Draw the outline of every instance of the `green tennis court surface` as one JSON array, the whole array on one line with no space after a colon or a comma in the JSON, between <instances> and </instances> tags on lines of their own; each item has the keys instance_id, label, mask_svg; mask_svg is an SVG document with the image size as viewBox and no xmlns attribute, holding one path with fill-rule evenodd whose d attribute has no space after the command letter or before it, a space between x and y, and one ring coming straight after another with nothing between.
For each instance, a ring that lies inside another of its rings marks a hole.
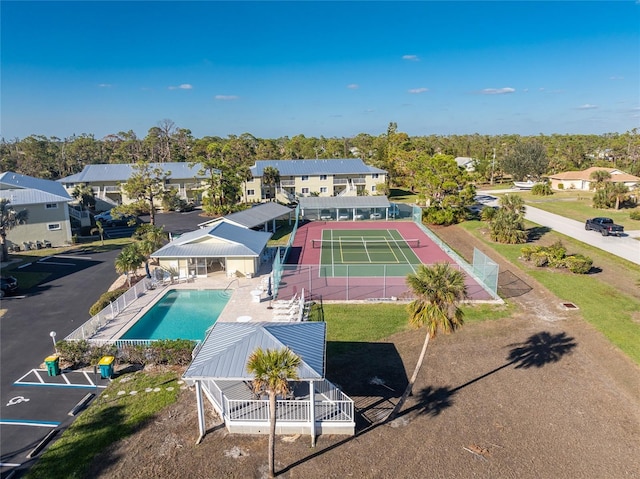
<instances>
[{"instance_id":1,"label":"green tennis court surface","mask_svg":"<svg viewBox=\"0 0 640 479\"><path fill-rule=\"evenodd\" d=\"M320 276L326 277L343 276L405 276L409 273L415 272L415 266L422 264L412 249L420 246L420 241L416 239L406 239L396 230L391 229L383 230L334 230L328 229L322 231L322 240L312 240L312 248L321 248L320 259Z\"/></svg>"}]
</instances>

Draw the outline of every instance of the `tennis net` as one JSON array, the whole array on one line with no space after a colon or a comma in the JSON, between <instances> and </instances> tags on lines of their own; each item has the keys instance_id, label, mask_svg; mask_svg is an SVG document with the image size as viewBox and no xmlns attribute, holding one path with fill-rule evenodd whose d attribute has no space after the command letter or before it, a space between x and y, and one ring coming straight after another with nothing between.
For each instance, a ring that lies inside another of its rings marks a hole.
<instances>
[{"instance_id":1,"label":"tennis net","mask_svg":"<svg viewBox=\"0 0 640 479\"><path fill-rule=\"evenodd\" d=\"M391 238L387 239L377 239L373 240L348 238L350 239L311 239L312 248L316 249L325 247L330 248L346 249L353 248L362 248L371 249L382 248L387 249L394 248L404 248L408 247L413 248L420 248L420 239L395 239Z\"/></svg>"}]
</instances>

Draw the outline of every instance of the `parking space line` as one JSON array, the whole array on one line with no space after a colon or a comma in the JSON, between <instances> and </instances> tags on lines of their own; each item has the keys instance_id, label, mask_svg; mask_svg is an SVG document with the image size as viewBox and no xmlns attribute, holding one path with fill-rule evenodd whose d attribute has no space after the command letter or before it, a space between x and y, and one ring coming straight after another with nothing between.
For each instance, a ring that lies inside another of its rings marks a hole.
<instances>
[{"instance_id":1,"label":"parking space line","mask_svg":"<svg viewBox=\"0 0 640 479\"><path fill-rule=\"evenodd\" d=\"M40 386L55 387L78 388L97 388L104 389L108 386L97 384L94 382L86 371L73 371L61 374L57 376L50 376L40 373L47 373L47 369L33 369L13 383L16 386ZM75 379L79 374L86 382L79 379L77 383ZM64 383L55 382L57 378L63 379ZM30 377L30 380L25 379Z\"/></svg>"}]
</instances>

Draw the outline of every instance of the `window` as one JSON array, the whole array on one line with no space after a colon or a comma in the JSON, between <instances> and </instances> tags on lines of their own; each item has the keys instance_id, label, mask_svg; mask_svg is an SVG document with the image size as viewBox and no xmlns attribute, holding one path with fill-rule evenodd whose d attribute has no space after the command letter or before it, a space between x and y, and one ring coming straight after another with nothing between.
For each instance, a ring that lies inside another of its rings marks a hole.
<instances>
[{"instance_id":1,"label":"window","mask_svg":"<svg viewBox=\"0 0 640 479\"><path fill-rule=\"evenodd\" d=\"M372 179L378 179L379 175L377 173L373 173L375 174L372 174Z\"/></svg>"},{"instance_id":2,"label":"window","mask_svg":"<svg viewBox=\"0 0 640 479\"><path fill-rule=\"evenodd\" d=\"M320 180L327 180L327 175L320 175Z\"/></svg>"},{"instance_id":3,"label":"window","mask_svg":"<svg viewBox=\"0 0 640 479\"><path fill-rule=\"evenodd\" d=\"M302 188L302 194L309 194L309 188Z\"/></svg>"},{"instance_id":4,"label":"window","mask_svg":"<svg viewBox=\"0 0 640 479\"><path fill-rule=\"evenodd\" d=\"M61 223L50 223L52 224L47 224L47 229L50 231L55 231L63 229L61 227Z\"/></svg>"},{"instance_id":5,"label":"window","mask_svg":"<svg viewBox=\"0 0 640 479\"><path fill-rule=\"evenodd\" d=\"M321 187L320 189L320 193L327 193L327 187Z\"/></svg>"},{"instance_id":6,"label":"window","mask_svg":"<svg viewBox=\"0 0 640 479\"><path fill-rule=\"evenodd\" d=\"M376 187L375 185L371 187L371 191L374 192L376 191Z\"/></svg>"},{"instance_id":7,"label":"window","mask_svg":"<svg viewBox=\"0 0 640 479\"><path fill-rule=\"evenodd\" d=\"M256 195L255 194L255 190L253 189L248 189L247 191L247 195L250 196Z\"/></svg>"},{"instance_id":8,"label":"window","mask_svg":"<svg viewBox=\"0 0 640 479\"><path fill-rule=\"evenodd\" d=\"M56 203L46 203L45 206L46 209L56 209L58 208L58 204Z\"/></svg>"},{"instance_id":9,"label":"window","mask_svg":"<svg viewBox=\"0 0 640 479\"><path fill-rule=\"evenodd\" d=\"M308 181L309 178L308 175L302 175L301 180L304 181Z\"/></svg>"}]
</instances>

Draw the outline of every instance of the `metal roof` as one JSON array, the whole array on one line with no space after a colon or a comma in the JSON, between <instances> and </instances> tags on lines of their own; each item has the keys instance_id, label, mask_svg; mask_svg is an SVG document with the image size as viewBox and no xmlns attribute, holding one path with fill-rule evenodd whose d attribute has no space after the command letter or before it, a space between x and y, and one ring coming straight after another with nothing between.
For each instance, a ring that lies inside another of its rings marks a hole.
<instances>
[{"instance_id":1,"label":"metal roof","mask_svg":"<svg viewBox=\"0 0 640 479\"><path fill-rule=\"evenodd\" d=\"M0 175L0 190L33 190L57 197L57 199L51 199L44 201L35 201L33 202L70 201L71 198L62 185L55 181L37 178L8 171Z\"/></svg>"},{"instance_id":2,"label":"metal roof","mask_svg":"<svg viewBox=\"0 0 640 479\"><path fill-rule=\"evenodd\" d=\"M280 176L321 175L352 174L357 174L386 173L386 171L381 169L366 165L360 158L354 159L318 159L296 160L264 160L256 161L255 165L250 168L251 172L254 177L262 177L264 168L269 167L275 167L279 172Z\"/></svg>"},{"instance_id":3,"label":"metal roof","mask_svg":"<svg viewBox=\"0 0 640 479\"><path fill-rule=\"evenodd\" d=\"M31 205L49 203L69 202L71 199L68 195L65 197L33 189L13 189L11 190L0 190L0 198L9 200L10 205L17 206Z\"/></svg>"},{"instance_id":4,"label":"metal roof","mask_svg":"<svg viewBox=\"0 0 640 479\"><path fill-rule=\"evenodd\" d=\"M266 202L248 209L227 215L223 219L223 221L238 225L247 228L252 228L262 225L267 222L291 213L295 210L292 209L274 202Z\"/></svg>"},{"instance_id":5,"label":"metal roof","mask_svg":"<svg viewBox=\"0 0 640 479\"><path fill-rule=\"evenodd\" d=\"M299 380L323 379L325 372L325 356L326 322L274 323L270 322L248 323L217 322L213 327L184 375L187 379L215 379L252 380L253 376L246 370L247 361L256 348L271 349L289 348L302 359L298 371Z\"/></svg>"},{"instance_id":6,"label":"metal roof","mask_svg":"<svg viewBox=\"0 0 640 479\"><path fill-rule=\"evenodd\" d=\"M130 163L126 164L97 164L87 165L83 168L82 172L57 180L58 182L66 184L73 183L90 183L110 181L127 181L135 171L135 163ZM183 179L206 178L207 176L199 173L203 167L202 164L198 163L190 167L188 162L173 162L169 163L149 163L151 169L159 168L166 172L170 172L169 178L173 179Z\"/></svg>"},{"instance_id":7,"label":"metal roof","mask_svg":"<svg viewBox=\"0 0 640 479\"><path fill-rule=\"evenodd\" d=\"M312 209L351 208L388 208L390 204L386 196L338 196L336 197L299 197L299 204L301 209Z\"/></svg>"},{"instance_id":8,"label":"metal roof","mask_svg":"<svg viewBox=\"0 0 640 479\"><path fill-rule=\"evenodd\" d=\"M220 221L212 226L198 229L184 234L153 253L150 257L157 258L200 257L258 257L273 234L268 232L255 231Z\"/></svg>"}]
</instances>

